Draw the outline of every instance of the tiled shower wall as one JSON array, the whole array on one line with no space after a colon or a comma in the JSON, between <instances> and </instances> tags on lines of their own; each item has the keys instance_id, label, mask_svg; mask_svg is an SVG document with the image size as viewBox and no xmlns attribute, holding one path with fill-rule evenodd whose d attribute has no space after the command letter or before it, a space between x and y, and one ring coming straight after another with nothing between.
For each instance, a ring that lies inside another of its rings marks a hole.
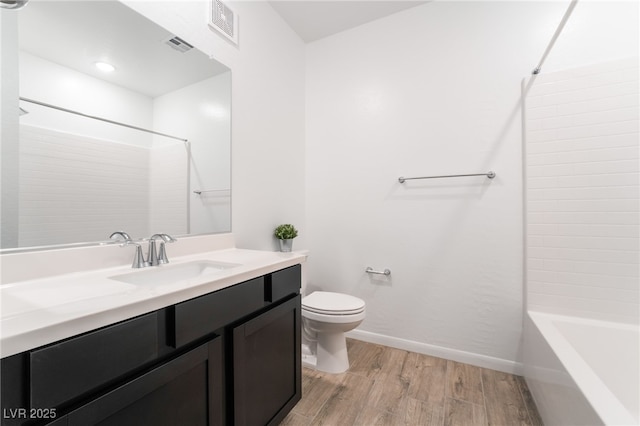
<instances>
[{"instance_id":1,"label":"tiled shower wall","mask_svg":"<svg viewBox=\"0 0 640 426\"><path fill-rule=\"evenodd\" d=\"M149 236L154 233L167 233L174 236L189 233L188 196L188 179L187 175L188 165L188 155L184 143L180 142L155 147L149 150L150 168L149 167L150 179L149 186L150 204L148 233L140 236Z\"/></svg>"},{"instance_id":2,"label":"tiled shower wall","mask_svg":"<svg viewBox=\"0 0 640 426\"><path fill-rule=\"evenodd\" d=\"M162 149L162 153L152 155L153 150L141 147L46 129L33 126L20 125L20 188L18 236L20 246L35 246L76 242L106 240L113 231L124 230L135 238L148 237L151 232L150 209L160 216L172 213L176 227L162 232L185 233L186 221L185 192L187 179L186 157L180 162L167 161L167 156L175 157L175 150ZM165 176L172 182L157 182L152 173L153 164ZM152 195L151 184L158 184L161 188L162 197Z\"/></svg>"},{"instance_id":3,"label":"tiled shower wall","mask_svg":"<svg viewBox=\"0 0 640 426\"><path fill-rule=\"evenodd\" d=\"M536 76L525 99L526 228L527 309L599 319L637 323L640 317L639 203L639 121L638 58L589 66Z\"/></svg>"}]
</instances>

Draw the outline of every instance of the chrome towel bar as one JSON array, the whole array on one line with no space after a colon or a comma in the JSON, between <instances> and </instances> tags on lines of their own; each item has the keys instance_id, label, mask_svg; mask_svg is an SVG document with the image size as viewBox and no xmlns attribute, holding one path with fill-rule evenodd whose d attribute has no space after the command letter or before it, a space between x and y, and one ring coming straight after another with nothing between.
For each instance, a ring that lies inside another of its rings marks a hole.
<instances>
[{"instance_id":1,"label":"chrome towel bar","mask_svg":"<svg viewBox=\"0 0 640 426\"><path fill-rule=\"evenodd\" d=\"M210 192L227 192L231 190L227 189L213 189L211 190L193 190L193 193L200 195L203 193Z\"/></svg>"},{"instance_id":2,"label":"chrome towel bar","mask_svg":"<svg viewBox=\"0 0 640 426\"><path fill-rule=\"evenodd\" d=\"M445 178L458 177L481 176L485 176L490 179L492 179L496 176L496 172L490 171L486 173L469 174L447 175L434 176L416 177L411 177L407 178L403 177L399 177L398 180L401 184L408 180L421 179L426 179Z\"/></svg>"},{"instance_id":3,"label":"chrome towel bar","mask_svg":"<svg viewBox=\"0 0 640 426\"><path fill-rule=\"evenodd\" d=\"M389 269L384 269L384 271L377 271L375 270L371 267L367 267L365 271L367 273L372 274L376 274L388 276L392 273L391 272Z\"/></svg>"}]
</instances>

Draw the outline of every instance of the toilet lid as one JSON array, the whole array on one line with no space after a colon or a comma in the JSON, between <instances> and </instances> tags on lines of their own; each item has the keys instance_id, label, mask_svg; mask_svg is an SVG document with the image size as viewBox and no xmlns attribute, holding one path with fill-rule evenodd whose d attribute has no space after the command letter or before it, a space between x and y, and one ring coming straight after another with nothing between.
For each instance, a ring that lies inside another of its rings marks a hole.
<instances>
[{"instance_id":1,"label":"toilet lid","mask_svg":"<svg viewBox=\"0 0 640 426\"><path fill-rule=\"evenodd\" d=\"M364 301L356 297L346 294L320 291L316 291L302 299L302 308L312 312L330 315L338 315L355 314L364 311L365 305Z\"/></svg>"}]
</instances>

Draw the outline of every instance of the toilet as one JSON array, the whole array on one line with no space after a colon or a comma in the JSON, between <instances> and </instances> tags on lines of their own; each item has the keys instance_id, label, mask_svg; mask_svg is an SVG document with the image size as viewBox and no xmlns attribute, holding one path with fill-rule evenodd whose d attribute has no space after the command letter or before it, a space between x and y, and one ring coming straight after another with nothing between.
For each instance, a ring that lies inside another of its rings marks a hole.
<instances>
[{"instance_id":1,"label":"toilet","mask_svg":"<svg viewBox=\"0 0 640 426\"><path fill-rule=\"evenodd\" d=\"M347 370L349 366L345 333L357 327L365 319L365 302L357 297L340 293L321 291L315 291L302 298L303 346L303 364L320 371L331 373L341 373Z\"/></svg>"}]
</instances>

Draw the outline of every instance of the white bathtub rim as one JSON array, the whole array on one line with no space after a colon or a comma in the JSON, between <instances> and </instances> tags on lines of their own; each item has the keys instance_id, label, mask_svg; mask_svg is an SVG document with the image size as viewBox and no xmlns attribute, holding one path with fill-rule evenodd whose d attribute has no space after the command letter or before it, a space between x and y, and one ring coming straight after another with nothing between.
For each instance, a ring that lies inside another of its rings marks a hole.
<instances>
[{"instance_id":1,"label":"white bathtub rim","mask_svg":"<svg viewBox=\"0 0 640 426\"><path fill-rule=\"evenodd\" d=\"M572 317L536 311L528 311L529 316L535 325L554 350L558 358L594 410L601 419L605 425L637 425L639 420L635 418L610 390L554 325L552 321L559 321L595 325L604 325L621 328L637 330L633 325Z\"/></svg>"}]
</instances>

